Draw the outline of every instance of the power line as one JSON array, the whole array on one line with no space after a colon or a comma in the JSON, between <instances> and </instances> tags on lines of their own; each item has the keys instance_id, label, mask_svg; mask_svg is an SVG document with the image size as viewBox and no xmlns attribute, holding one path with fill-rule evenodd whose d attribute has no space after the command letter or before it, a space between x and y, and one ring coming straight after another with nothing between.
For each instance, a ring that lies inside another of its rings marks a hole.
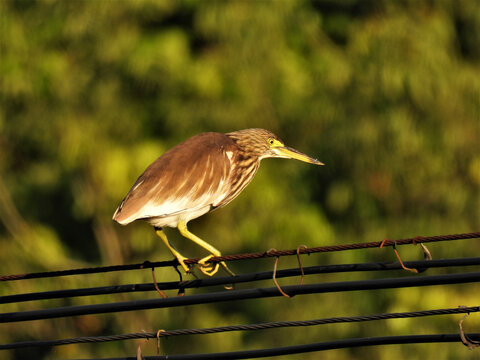
<instances>
[{"instance_id":1,"label":"power line","mask_svg":"<svg viewBox=\"0 0 480 360\"><path fill-rule=\"evenodd\" d=\"M296 255L297 253L302 254L307 254L323 252L331 252L362 249L383 247L400 245L415 244L434 242L471 239L480 237L480 232L474 232L472 233L467 233L447 235L432 236L426 237L420 236L413 238L408 238L395 240L385 239L382 241L336 245L307 248L307 247L289 250L272 250L265 252L260 252L244 254L228 255L213 257L208 261L214 262L239 260L248 259L255 259L265 257L272 257ZM199 259L191 259L191 263L197 263Z\"/></svg>"},{"instance_id":2,"label":"power line","mask_svg":"<svg viewBox=\"0 0 480 360\"><path fill-rule=\"evenodd\" d=\"M159 337L167 337L183 335L199 335L239 331L252 331L278 328L311 326L329 324L374 321L391 319L410 318L441 315L447 315L480 312L480 306L463 307L405 312L376 314L360 316L342 317L335 317L319 319L299 321L291 321L271 322L255 324L234 325L210 328L192 329L181 329L165 331L158 333ZM139 339L148 339L157 338L157 333L152 332L137 333L102 336L80 337L57 340L37 341L29 341L0 345L0 350L5 350L22 348L27 347L46 347L83 343L95 343L124 340Z\"/></svg>"},{"instance_id":3,"label":"power line","mask_svg":"<svg viewBox=\"0 0 480 360\"><path fill-rule=\"evenodd\" d=\"M360 249L373 248L383 246L390 246L412 244L433 242L459 240L478 238L480 237L480 232L466 233L425 237L419 236L420 237L392 240L386 239L382 241L327 246L308 248L307 247L289 250L271 250L264 252L249 253L228 255L213 257L209 260L210 262L231 261L295 255L300 254L306 254ZM7 281L38 278L64 276L69 275L86 274L138 269L174 266L178 265L176 260L169 261L151 262L147 261L142 263L126 265L119 265L100 267L95 267L76 269L34 273L10 275L0 276L0 281ZM197 264L200 258L184 260L186 264Z\"/></svg>"},{"instance_id":4,"label":"power line","mask_svg":"<svg viewBox=\"0 0 480 360\"><path fill-rule=\"evenodd\" d=\"M0 323L25 321L93 314L138 310L184 306L200 304L249 299L282 296L277 287L260 288L236 290L165 298L146 299L102 304L74 306L19 312L4 313L0 314ZM480 271L470 273L450 274L442 275L393 278L340 282L322 283L284 286L283 291L292 297L296 295L348 291L383 289L409 287L467 283L480 281Z\"/></svg>"},{"instance_id":5,"label":"power line","mask_svg":"<svg viewBox=\"0 0 480 360\"><path fill-rule=\"evenodd\" d=\"M0 313L0 323L16 322L94 314L172 307L269 297L282 296L281 291L292 297L296 295L348 291L368 290L480 282L480 272L467 273L430 276L394 278L284 286L282 291L277 287L236 290L176 297L148 299L91 305L62 307L9 313ZM108 286L91 288L50 291L26 294L19 294L0 297L0 303L8 303L34 300L140 291L153 291L156 285L161 290L191 288L249 282L277 278L312 274L357 271L375 271L401 269L400 263L378 262L376 263L346 264L308 267L238 275L233 277L225 277L153 284L136 284ZM167 356L170 359L238 359L282 355L347 347L407 343L460 341L460 335L452 334L442 335L417 335L354 339L349 339L268 349L209 354L179 355ZM202 329L180 329L161 332L159 337L192 334L206 334L229 331L257 330L283 327L306 326L344 322L370 321L396 318L479 312L480 307L462 308L429 310L406 313L392 313L363 316L342 317L301 321L277 322L258 324L236 325ZM297 249L229 255L211 258L212 262L263 258L369 248L400 245L476 238L480 237L480 232L384 241ZM14 275L0 276L0 281L27 279L150 268L176 266L177 262L173 260L137 264L108 266ZM153 337L157 337L156 333L138 333L93 337L83 337L44 341L31 341L0 345L0 349L11 349L29 346L52 346L76 343L97 342ZM480 257L459 259L446 259L405 262L406 267L421 270L436 267L466 266L480 265ZM480 334L469 334L472 340L480 339ZM157 357L144 357L144 359L167 359L164 355ZM188 259L187 264L195 264L200 259Z\"/></svg>"},{"instance_id":6,"label":"power line","mask_svg":"<svg viewBox=\"0 0 480 360\"><path fill-rule=\"evenodd\" d=\"M0 276L0 281L8 281L17 280L32 279L64 276L86 274L120 271L134 270L139 269L146 269L150 268L175 266L179 263L175 260L168 261L162 261L154 262L146 261L142 263L121 265L117 265L97 267L79 268L75 269L41 272L21 274L9 275Z\"/></svg>"},{"instance_id":7,"label":"power line","mask_svg":"<svg viewBox=\"0 0 480 360\"><path fill-rule=\"evenodd\" d=\"M288 346L264 349L217 353L203 354L174 355L160 356L146 356L142 358L145 360L215 360L220 359L224 360L237 359L245 359L266 357L304 353L354 347L402 344L427 343L433 343L460 342L461 338L459 334L436 334L434 335L412 335L359 338L346 339L322 342L300 345ZM137 360L137 357L120 357L118 358L109 358L104 360ZM471 339L475 341L480 340L480 333L466 334ZM87 359L90 360L101 360L103 359Z\"/></svg>"},{"instance_id":8,"label":"power line","mask_svg":"<svg viewBox=\"0 0 480 360\"><path fill-rule=\"evenodd\" d=\"M153 283L113 285L108 286L76 289L59 290L11 295L0 296L0 304L26 301L85 296L99 295L119 293L152 291L156 290ZM233 277L221 277L175 282L165 282L157 283L159 290L165 290L195 288L213 286L243 283L264 280L270 280L273 276L273 271L237 275ZM336 273L343 272L366 271L396 270L401 269L401 265L397 262L376 262L374 263L363 263L332 265L314 266L303 268L305 274L308 275L324 273ZM448 259L428 260L404 262L405 266L412 268L421 269L460 266L469 266L480 265L480 257L464 258ZM292 277L301 275L301 268L278 270L275 277L279 278Z\"/></svg>"}]
</instances>

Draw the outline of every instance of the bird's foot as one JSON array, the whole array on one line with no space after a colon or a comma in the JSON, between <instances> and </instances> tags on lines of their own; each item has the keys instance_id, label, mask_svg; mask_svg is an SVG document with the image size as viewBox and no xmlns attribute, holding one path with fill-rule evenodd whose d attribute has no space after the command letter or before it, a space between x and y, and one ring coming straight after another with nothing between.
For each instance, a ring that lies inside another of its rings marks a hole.
<instances>
[{"instance_id":1,"label":"bird's foot","mask_svg":"<svg viewBox=\"0 0 480 360\"><path fill-rule=\"evenodd\" d=\"M212 254L198 261L199 269L202 273L208 276L212 276L216 274L219 268L219 264L217 262L214 266L213 264L208 265L207 263L211 258L216 256Z\"/></svg>"},{"instance_id":2,"label":"bird's foot","mask_svg":"<svg viewBox=\"0 0 480 360\"><path fill-rule=\"evenodd\" d=\"M174 254L178 262L181 266L185 272L187 274L191 273L191 271L190 267L186 264L185 265L185 260L187 260L187 258L178 253L176 254Z\"/></svg>"}]
</instances>

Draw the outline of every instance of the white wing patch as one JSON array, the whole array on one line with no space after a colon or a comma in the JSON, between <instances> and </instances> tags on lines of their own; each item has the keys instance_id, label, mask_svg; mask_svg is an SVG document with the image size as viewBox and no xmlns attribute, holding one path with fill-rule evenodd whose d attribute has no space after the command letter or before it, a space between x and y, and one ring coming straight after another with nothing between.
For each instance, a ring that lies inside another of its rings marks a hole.
<instances>
[{"instance_id":1,"label":"white wing patch","mask_svg":"<svg viewBox=\"0 0 480 360\"><path fill-rule=\"evenodd\" d=\"M135 217L138 218L152 218L151 223L160 227L165 226L176 227L180 220L187 221L198 217L210 211L212 203L218 196L218 191L216 192L209 192L194 200L192 200L191 194L180 198L165 201L160 204L157 204L152 201L148 202Z\"/></svg>"},{"instance_id":2,"label":"white wing patch","mask_svg":"<svg viewBox=\"0 0 480 360\"><path fill-rule=\"evenodd\" d=\"M209 211L211 205L215 206L219 199L224 197L223 191L224 180L222 179L216 189L212 189L199 197L195 198L194 195L196 189L192 188L187 194L176 198L171 198L157 204L154 200L151 200L144 205L138 213L134 214L134 218L165 217L169 217L176 214L175 219L189 220L200 216L195 214L197 214L199 210L204 213ZM176 224L172 222L171 226L176 226ZM170 226L170 224L165 224L165 226Z\"/></svg>"}]
</instances>

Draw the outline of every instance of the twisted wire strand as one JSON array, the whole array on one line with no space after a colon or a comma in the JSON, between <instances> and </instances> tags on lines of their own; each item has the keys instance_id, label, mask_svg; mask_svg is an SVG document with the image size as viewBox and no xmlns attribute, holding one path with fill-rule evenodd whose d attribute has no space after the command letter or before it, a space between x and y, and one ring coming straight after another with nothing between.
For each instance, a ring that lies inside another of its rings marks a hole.
<instances>
[{"instance_id":1,"label":"twisted wire strand","mask_svg":"<svg viewBox=\"0 0 480 360\"><path fill-rule=\"evenodd\" d=\"M335 317L319 319L298 321L286 321L224 326L220 327L192 329L180 329L163 331L159 333L155 332L146 332L114 335L82 337L55 340L39 341L27 341L8 344L0 345L0 350L14 349L28 347L55 346L82 343L95 343L136 339L150 339L160 337L164 337L184 335L199 335L238 331L253 331L277 328L296 327L302 327L327 324L361 322L393 319L458 314L480 312L480 306L473 306L471 307L462 307L442 309L437 309L407 312L385 313L359 316L343 317Z\"/></svg>"},{"instance_id":2,"label":"twisted wire strand","mask_svg":"<svg viewBox=\"0 0 480 360\"><path fill-rule=\"evenodd\" d=\"M298 249L284 250L274 250L262 252L235 254L209 258L210 262L232 261L250 259L254 259L302 254L307 254L350 250L372 248L383 246L390 246L411 244L458 240L480 238L480 232L473 232L448 235L429 236L427 237L420 236L413 238L409 238L394 240L386 239L382 241L325 246L308 248L302 247ZM179 264L176 260L154 262L146 261L142 263L134 264L106 266L44 272L8 275L0 276L0 281L7 281L38 278L97 273L128 270L151 268L175 266ZM186 259L185 264L197 264L200 258Z\"/></svg>"},{"instance_id":3,"label":"twisted wire strand","mask_svg":"<svg viewBox=\"0 0 480 360\"><path fill-rule=\"evenodd\" d=\"M381 247L381 245L384 247L389 246L435 242L446 241L470 239L480 237L480 232L475 232L471 233L467 233L447 235L432 236L426 237L420 236L413 238L409 238L394 240L387 239L380 241L361 243L356 243L340 245L335 245L307 248L309 247L303 247L298 249L298 254L307 254L323 252L331 252ZM261 252L241 254L227 255L216 257L212 257L209 261L213 262L249 259L254 259L266 257L273 257L297 255L297 249L293 249L289 250L270 250L267 252ZM197 263L199 259L190 259L184 262L187 263Z\"/></svg>"},{"instance_id":4,"label":"twisted wire strand","mask_svg":"<svg viewBox=\"0 0 480 360\"><path fill-rule=\"evenodd\" d=\"M461 338L459 334L437 334L433 335L412 335L359 338L344 339L322 342L299 345L288 346L264 349L204 354L171 355L159 356L146 356L142 358L145 360L207 360L220 359L224 360L233 359L246 359L284 355L296 354L310 352L355 347L400 344L431 343L461 342ZM123 357L119 358L99 359L88 359L91 360L138 360L134 357ZM480 333L466 334L469 338L476 341L480 339Z\"/></svg>"}]
</instances>

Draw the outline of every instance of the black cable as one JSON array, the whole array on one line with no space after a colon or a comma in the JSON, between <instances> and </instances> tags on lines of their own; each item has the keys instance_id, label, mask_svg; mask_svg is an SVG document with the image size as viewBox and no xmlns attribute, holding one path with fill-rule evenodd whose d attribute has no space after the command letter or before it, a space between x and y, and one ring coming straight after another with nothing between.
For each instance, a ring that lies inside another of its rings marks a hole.
<instances>
[{"instance_id":1,"label":"black cable","mask_svg":"<svg viewBox=\"0 0 480 360\"><path fill-rule=\"evenodd\" d=\"M181 306L258 298L282 296L277 287L265 288L245 289L193 295L164 298L146 299L112 303L64 307L20 312L0 313L0 323L14 322L92 314L160 308L174 307ZM480 281L480 272L469 273L395 278L389 278L357 281L324 283L297 285L284 286L282 290L292 297L296 295L305 294L347 291L381 289L422 286L453 284L476 282Z\"/></svg>"},{"instance_id":2,"label":"black cable","mask_svg":"<svg viewBox=\"0 0 480 360\"><path fill-rule=\"evenodd\" d=\"M264 349L204 354L171 355L165 356L144 356L143 360L215 360L220 359L224 360L239 359L246 359L295 354L319 351L365 346L371 346L401 344L432 343L456 342L461 343L461 339L459 334L437 334L435 335L416 335L390 336L346 339L291 346L280 347ZM137 357L122 357L118 358L98 359L87 359L90 360L137 360ZM471 334L465 334L471 339L475 341L480 340L480 333L475 333ZM462 351L468 351L466 348Z\"/></svg>"},{"instance_id":3,"label":"black cable","mask_svg":"<svg viewBox=\"0 0 480 360\"><path fill-rule=\"evenodd\" d=\"M154 267L165 267L178 265L177 260L171 260L169 261L160 261L154 262L146 261L142 263L121 265L104 266L100 267L94 267L73 269L42 272L22 274L8 275L0 276L0 281L5 281L29 279L43 278L64 276L86 274L100 273L109 272L131 270L142 269L146 269Z\"/></svg>"},{"instance_id":4,"label":"black cable","mask_svg":"<svg viewBox=\"0 0 480 360\"><path fill-rule=\"evenodd\" d=\"M96 295L133 292L152 291L156 290L153 283L145 283L141 284L130 284L88 288L61 290L0 296L0 304L26 301ZM223 277L191 280L179 282L165 282L157 283L160 290L165 290L193 288L233 284L272 279L273 275L273 271L265 271L267 272L254 273ZM397 270L402 268L398 262L378 262L374 263L361 263L319 266L303 267L305 275L325 273L338 273L343 272L366 271ZM480 265L480 257L474 257L470 258L442 259L404 262L404 265L409 268L415 268L419 270L430 268ZM301 272L300 268L278 270L275 277L279 278L300 276Z\"/></svg>"},{"instance_id":5,"label":"black cable","mask_svg":"<svg viewBox=\"0 0 480 360\"><path fill-rule=\"evenodd\" d=\"M447 315L480 312L480 306L462 307L443 309L426 310L409 312L376 314L359 316L343 317L337 317L299 321L291 321L271 322L256 324L252 324L234 325L210 328L192 329L179 329L160 332L158 336L167 338L172 336L187 335L199 335L237 331L250 331L290 327L301 327L328 324L341 323L363 322L389 319L410 318L441 315ZM114 335L82 337L54 340L27 341L8 344L0 345L0 350L5 350L29 347L47 347L83 343L98 343L112 341L139 339L148 339L157 338L157 332L144 332L137 333Z\"/></svg>"},{"instance_id":6,"label":"black cable","mask_svg":"<svg viewBox=\"0 0 480 360\"><path fill-rule=\"evenodd\" d=\"M401 239L393 240L387 239L380 241L362 243L344 244L307 248L302 248L286 250L271 250L264 252L248 253L218 256L210 258L210 262L228 261L263 258L315 253L373 248L381 246L388 246L447 241L472 239L480 237L480 232L473 232L471 233L466 233L446 235L428 236L418 236L414 238ZM88 268L75 269L47 272L7 275L0 276L0 281L7 281L38 278L63 276L70 275L95 273L156 267L177 266L178 262L175 259L170 261L150 262L149 261L139 264L122 265ZM186 265L199 263L200 257L193 259L185 259Z\"/></svg>"}]
</instances>

